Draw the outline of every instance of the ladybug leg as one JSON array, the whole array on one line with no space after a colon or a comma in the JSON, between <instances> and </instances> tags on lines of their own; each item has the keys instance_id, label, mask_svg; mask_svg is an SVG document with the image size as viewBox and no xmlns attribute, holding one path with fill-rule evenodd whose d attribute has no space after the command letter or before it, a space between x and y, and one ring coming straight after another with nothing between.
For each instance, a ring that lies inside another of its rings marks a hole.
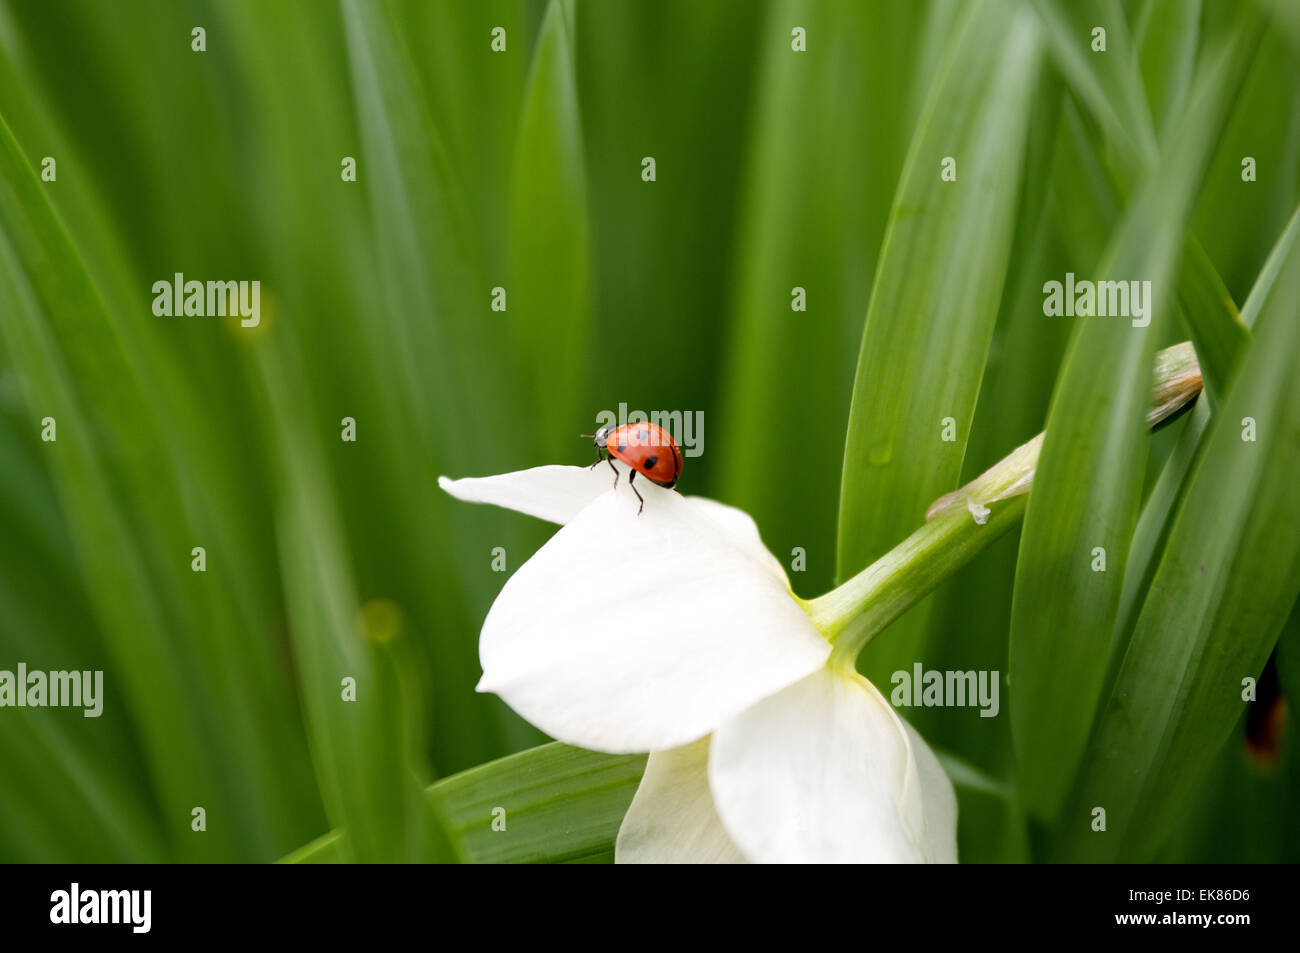
<instances>
[{"instance_id":1,"label":"ladybug leg","mask_svg":"<svg viewBox=\"0 0 1300 953\"><path fill-rule=\"evenodd\" d=\"M593 469L598 466L600 462L603 462L605 458L599 448L597 448L597 459L588 469Z\"/></svg>"},{"instance_id":2,"label":"ladybug leg","mask_svg":"<svg viewBox=\"0 0 1300 953\"><path fill-rule=\"evenodd\" d=\"M619 473L613 462L612 457L610 457L605 459L609 464L615 475L614 488L616 491L619 479Z\"/></svg>"},{"instance_id":3,"label":"ladybug leg","mask_svg":"<svg viewBox=\"0 0 1300 953\"><path fill-rule=\"evenodd\" d=\"M631 470L629 476L629 485L640 502L638 509L638 516L641 515L644 505L644 500L640 493L635 488L633 484L634 478L636 474L637 470Z\"/></svg>"}]
</instances>

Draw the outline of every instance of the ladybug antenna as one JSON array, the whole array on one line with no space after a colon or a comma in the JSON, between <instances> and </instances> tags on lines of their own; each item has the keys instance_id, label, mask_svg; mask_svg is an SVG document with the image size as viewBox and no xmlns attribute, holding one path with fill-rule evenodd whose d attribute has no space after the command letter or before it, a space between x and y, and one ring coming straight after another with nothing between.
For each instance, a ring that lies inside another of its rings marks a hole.
<instances>
[{"instance_id":1,"label":"ladybug antenna","mask_svg":"<svg viewBox=\"0 0 1300 953\"><path fill-rule=\"evenodd\" d=\"M594 438L595 434L581 434L577 436L580 438Z\"/></svg>"}]
</instances>

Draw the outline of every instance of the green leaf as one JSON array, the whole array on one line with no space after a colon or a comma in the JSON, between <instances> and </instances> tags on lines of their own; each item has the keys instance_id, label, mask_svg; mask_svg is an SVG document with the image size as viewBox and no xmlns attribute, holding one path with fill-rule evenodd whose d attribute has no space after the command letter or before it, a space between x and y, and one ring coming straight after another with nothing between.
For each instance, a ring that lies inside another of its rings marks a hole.
<instances>
[{"instance_id":1,"label":"green leaf","mask_svg":"<svg viewBox=\"0 0 1300 953\"><path fill-rule=\"evenodd\" d=\"M1013 599L1011 635L1011 715L1024 801L1031 812L1050 819L1060 811L1083 751L1103 683L1130 542L1137 521L1147 453L1144 414L1148 402L1155 345L1172 310L1171 294L1187 219L1229 99L1229 57L1221 58L1204 76L1168 147L1161 173L1142 192L1095 274L1097 281L1150 280L1146 327L1123 317L1084 317L1078 324L1052 399L1041 457L1022 532Z\"/></svg>"},{"instance_id":2,"label":"green leaf","mask_svg":"<svg viewBox=\"0 0 1300 953\"><path fill-rule=\"evenodd\" d=\"M469 862L567 862L611 858L616 834L640 782L646 763L645 755L604 755L553 742L464 772L435 785L429 792L453 831L460 857ZM494 810L504 808L505 830L495 830Z\"/></svg>"},{"instance_id":3,"label":"green leaf","mask_svg":"<svg viewBox=\"0 0 1300 953\"><path fill-rule=\"evenodd\" d=\"M837 432L844 424L870 291L872 272L890 213L891 185L898 181L911 128L897 78L913 67L918 42L915 9L903 4L868 5L855 0L781 3L772 22L800 24L815 45L811 54L792 53L789 30L765 30L756 77L757 100L740 212L734 231L737 258L734 303L724 355L726 384L710 458L725 464L719 497L755 516L771 551L784 556L797 546L807 554L807 569L791 581L815 593L829 589L835 573L835 523L844 447L839 440L827 440L807 422L818 419ZM792 498L786 481L753 479L770 461L770 433L783 433L786 451L801 460L800 493ZM794 288L804 289L806 311L792 311ZM953 22L946 18L937 25L945 36Z\"/></svg>"},{"instance_id":4,"label":"green leaf","mask_svg":"<svg viewBox=\"0 0 1300 953\"><path fill-rule=\"evenodd\" d=\"M1181 102L1190 84L1195 65L1202 8L1201 0L1143 0L1134 32L1138 63L1145 86L1147 100L1157 131L1181 112Z\"/></svg>"},{"instance_id":5,"label":"green leaf","mask_svg":"<svg viewBox=\"0 0 1300 953\"><path fill-rule=\"evenodd\" d=\"M1189 231L1177 277L1177 298L1194 340L1205 381L1205 392L1200 406L1195 408L1143 509L1132 539L1117 617L1117 632L1129 633L1155 567L1154 559L1168 534L1169 521L1183 489L1185 477L1194 460L1212 406L1226 390L1237 361L1249 337L1248 327L1200 242ZM1253 14L1246 15L1230 41L1226 84L1239 91L1252 57L1259 46L1261 23ZM1093 174L1089 179L1097 203L1105 208L1114 203L1124 183ZM1154 15L1164 0L1153 0L1144 11L1139 34L1156 43L1167 32ZM1112 643L1108 668L1112 669L1125 645L1122 637ZM1076 150L1088 156L1093 152L1091 144L1075 134ZM1149 84L1160 67L1150 63L1148 75ZM1181 62L1187 51L1166 51ZM1165 63L1166 68L1181 73L1181 63ZM1184 79L1165 78L1175 85L1184 85ZM1170 44L1186 44L1185 38L1174 40L1166 37ZM1136 163L1148 168L1150 163L1139 157ZM1182 103L1185 94L1181 91L1173 98Z\"/></svg>"},{"instance_id":6,"label":"green leaf","mask_svg":"<svg viewBox=\"0 0 1300 953\"><path fill-rule=\"evenodd\" d=\"M458 199L462 190L450 166L441 137L424 108L408 53L384 4L344 0L342 7L352 73L360 108L360 130L371 172L365 176L375 218L382 224L378 262L382 282L379 290L392 316L392 338L382 336L372 343L382 349L376 357L390 368L391 383L405 399L402 405L419 411L421 432L453 445L466 439L465 423L457 415L444 412L458 398L460 377L451 349L460 342L453 334L459 322L450 319L466 307L460 281L444 279L458 274L477 275L468 251L466 212ZM421 378L415 358L436 361L437 373ZM435 320L425 317L431 309Z\"/></svg>"},{"instance_id":7,"label":"green leaf","mask_svg":"<svg viewBox=\"0 0 1300 953\"><path fill-rule=\"evenodd\" d=\"M535 426L541 428L542 444L550 457L559 459L573 452L575 428L590 419L581 412L579 383L586 380L589 329L591 325L590 246L586 175L574 59L574 20L571 0L552 0L547 9L534 54L516 143L511 186L511 281L508 293L509 326L531 375L536 411Z\"/></svg>"},{"instance_id":8,"label":"green leaf","mask_svg":"<svg viewBox=\"0 0 1300 953\"><path fill-rule=\"evenodd\" d=\"M1138 64L1123 8L1117 0L1099 0L1095 3L1081 3L1070 0L1034 0L1033 4L1044 24L1047 42L1053 59L1071 87L1099 122L1130 172L1141 171L1155 158L1157 147ZM1105 30L1105 52L1094 50L1094 29Z\"/></svg>"},{"instance_id":9,"label":"green leaf","mask_svg":"<svg viewBox=\"0 0 1300 953\"><path fill-rule=\"evenodd\" d=\"M1271 19L1249 61L1249 72L1238 96L1231 122L1224 131L1210 177L1216 187L1207 190L1197 208L1194 221L1196 234L1238 302L1251 290L1260 267L1300 199L1300 180L1294 173L1300 165L1300 62L1295 39L1280 31L1278 13L1294 3L1210 4L1205 7L1207 24L1215 15L1228 27L1268 10ZM1253 159L1258 181L1243 181L1244 158Z\"/></svg>"},{"instance_id":10,"label":"green leaf","mask_svg":"<svg viewBox=\"0 0 1300 953\"><path fill-rule=\"evenodd\" d=\"M890 549L920 524L930 501L957 485L1013 239L1027 122L1040 56L1034 17L1001 4L965 8L912 144L895 200L866 317L848 426L841 488L838 539L838 577L847 578ZM874 643L862 657L867 671L880 679L915 657L922 628L914 612L906 629ZM956 181L941 180L941 161L947 156L956 160ZM951 418L952 440L943 439L946 418Z\"/></svg>"},{"instance_id":11,"label":"green leaf","mask_svg":"<svg viewBox=\"0 0 1300 953\"><path fill-rule=\"evenodd\" d=\"M1209 397L1214 404L1226 390L1237 361L1250 337L1232 298L1199 242L1189 235L1176 284L1179 302L1195 342Z\"/></svg>"},{"instance_id":12,"label":"green leaf","mask_svg":"<svg viewBox=\"0 0 1300 953\"><path fill-rule=\"evenodd\" d=\"M168 459L167 440L126 332L109 312L8 126L0 119L0 314L0 330L18 368L28 405L41 409L30 420L55 417L58 440L41 444L71 536L122 702L138 720L153 793L165 807L167 837L186 837L196 790L214 812L247 817L245 798L223 774L240 762L226 747L230 736L242 737L246 725L236 712L230 725L221 726L211 673L224 672L221 642L204 647L175 634L197 624L196 608L220 602L210 593L187 591L189 550L195 536L181 487L174 472L158 463ZM193 846L200 859L230 859L237 855L237 838ZM246 836L259 845L264 832L251 817Z\"/></svg>"},{"instance_id":13,"label":"green leaf","mask_svg":"<svg viewBox=\"0 0 1300 953\"><path fill-rule=\"evenodd\" d=\"M1277 652L1277 665L1282 694L1290 706L1300 707L1300 601L1297 601L1278 639Z\"/></svg>"},{"instance_id":14,"label":"green leaf","mask_svg":"<svg viewBox=\"0 0 1300 953\"><path fill-rule=\"evenodd\" d=\"M439 663L429 669L431 729L441 766L459 767L501 750L499 734L486 720L465 713L486 711L492 702L472 692L479 670L473 639L464 636L472 623L457 591L429 587L428 578L456 579L485 606L498 587L491 574L470 572L455 555L481 546L480 532L513 551L526 548L521 529L506 522L505 514L471 513L430 489L438 472L479 473L518 466L495 441L475 440L470 426L489 432L516 419L522 397L510 383L515 370L500 329L487 322L491 282L485 279L466 204L474 197L450 161L441 130L431 118L403 26L390 3L343 3L343 27L359 111L360 177L369 198L369 218L356 226L376 247L354 253L374 265L362 269L371 283L360 297L372 308L354 329L351 316L339 319L348 330L338 369L353 381L354 390L344 398L336 395L333 381L321 390L320 407L375 421L365 438L370 449L363 458L326 456L353 485L335 498L360 510L358 536L379 533L387 538L357 563L384 596L399 600L418 637L428 637ZM365 499L385 499L386 531L365 504ZM517 437L525 452L534 455L540 443L526 427ZM306 378L325 373L308 350ZM446 540L450 545L429 546L429 540ZM428 68L447 68L435 59Z\"/></svg>"},{"instance_id":15,"label":"green leaf","mask_svg":"<svg viewBox=\"0 0 1300 953\"><path fill-rule=\"evenodd\" d=\"M1258 677L1300 590L1300 501L1293 478L1300 469L1300 387L1294 375L1294 356L1300 349L1300 323L1294 319L1300 296L1300 244L1293 243L1271 292L1262 304L1255 335L1221 413L1213 419L1106 707L1089 749L1067 825L1062 856L1085 859L1146 858L1166 837L1243 711L1243 679ZM1088 831L1091 807L1105 807L1108 827L1103 836ZM1255 423L1255 441L1243 439L1247 417Z\"/></svg>"},{"instance_id":16,"label":"green leaf","mask_svg":"<svg viewBox=\"0 0 1300 953\"><path fill-rule=\"evenodd\" d=\"M1119 153L1119 162L1093 161L1094 144L1075 136L1089 175L1088 182L1100 209L1108 209L1154 169L1156 133L1141 81L1144 76L1160 118L1169 119L1171 111L1185 104L1195 52L1197 4L1152 0L1141 11L1137 41L1145 47L1139 75L1120 4L1107 0L1096 7L1049 0L1035 0L1046 23L1054 59ZM1248 338L1230 294L1196 237L1189 234L1177 278L1177 294L1201 357L1209 398L1213 401L1226 385L1241 344ZM1231 46L1226 83L1235 91L1241 87L1262 34L1262 20L1254 9L1247 7L1229 41ZM1106 25L1108 46L1105 53L1092 52L1081 38L1093 28L1090 24ZM1168 5L1177 7L1175 14L1185 20L1182 28L1171 28L1161 11ZM1225 122L1226 114L1209 120L1217 128ZM1205 58L1214 61L1214 49Z\"/></svg>"},{"instance_id":17,"label":"green leaf","mask_svg":"<svg viewBox=\"0 0 1300 953\"><path fill-rule=\"evenodd\" d=\"M1165 545L1173 516L1186 488L1186 478L1194 463L1210 418L1209 405L1203 403L1196 407L1163 468L1143 507L1132 541L1118 616L1118 627L1121 632L1130 632L1157 566L1156 558ZM1245 335L1233 343L1233 366L1250 339L1248 329L1254 325L1264 301L1271 293L1278 273L1300 231L1300 217L1293 217L1268 258L1240 314L1240 325ZM1220 393L1224 393L1230 378L1221 376L1229 370L1221 365L1218 371ZM1112 662L1118 662L1117 653L1112 652ZM1117 643L1114 649L1121 650L1124 645ZM1188 277L1188 270L1184 266L1183 277ZM1202 354L1208 354L1207 349L1197 349Z\"/></svg>"},{"instance_id":18,"label":"green leaf","mask_svg":"<svg viewBox=\"0 0 1300 953\"><path fill-rule=\"evenodd\" d=\"M496 760L437 782L428 789L428 797L446 819L459 856L464 861L478 863L592 862L611 859L617 832L642 776L646 759L644 755L611 756L553 743ZM290 863L340 863L343 835L333 831L283 859Z\"/></svg>"},{"instance_id":19,"label":"green leaf","mask_svg":"<svg viewBox=\"0 0 1300 953\"><path fill-rule=\"evenodd\" d=\"M1004 800L1011 800L1014 795L1014 788L1005 781L991 776L974 765L954 754L941 750L936 750L935 754L955 788L979 793Z\"/></svg>"},{"instance_id":20,"label":"green leaf","mask_svg":"<svg viewBox=\"0 0 1300 953\"><path fill-rule=\"evenodd\" d=\"M277 495L277 535L293 644L312 754L326 810L332 822L350 829L344 846L348 856L363 862L426 861L446 858L447 851L439 818L424 803L407 760L405 709L396 672L367 637L334 502L319 474L324 471L321 451L312 438L314 413L298 366L268 343L257 349L273 415L273 443L281 454Z\"/></svg>"},{"instance_id":21,"label":"green leaf","mask_svg":"<svg viewBox=\"0 0 1300 953\"><path fill-rule=\"evenodd\" d=\"M1198 351L1206 382L1206 389L1212 407L1226 390L1240 356L1250 338L1248 326L1235 306L1231 294L1199 241L1189 233L1178 278L1179 301ZM1264 32L1264 22L1255 8L1247 6L1230 38L1216 43L1203 56L1206 70L1221 69L1236 110L1251 66L1260 48ZM1229 115L1218 108L1202 118L1221 138L1228 126Z\"/></svg>"},{"instance_id":22,"label":"green leaf","mask_svg":"<svg viewBox=\"0 0 1300 953\"><path fill-rule=\"evenodd\" d=\"M488 565L500 546L514 571L553 530L518 513L452 504L432 483L436 474L481 475L585 458L575 434L596 407L700 408L710 425L704 455L688 462L682 489L744 505L777 555L805 547L807 571L790 575L802 595L824 593L835 575L838 494L850 396L880 247L910 141L950 63L951 38L972 30L972 6L1009 25L1001 7L951 0L909 4L830 0L664 0L656 4L572 3L565 27L577 97L547 105L537 69L547 0L205 4L208 51L190 50L194 5L145 0L126 4L0 3L0 109L17 150L0 147L0 563L0 661L104 670L108 701L102 718L28 709L0 714L0 858L23 861L268 861L334 826L336 856L394 859L434 855L425 784L542 740L496 696L475 693L478 629L505 576ZM1169 131L1209 52L1259 7L1274 15L1194 211L1195 234L1218 273L1179 292L1209 386L1192 417L1153 442L1152 457L1179 443L1139 526L1149 559L1130 550L1112 681L1166 545L1210 421L1242 367L1213 322L1243 303L1298 200L1300 70L1293 0L1061 0L1076 66L1104 73L1091 100L1069 69L1040 71L1031 99L1011 250L959 480L969 480L1041 429L1070 324L1042 318L1042 281L1094 265L1149 170L1122 141ZM926 669L1005 671L1020 500L999 502L983 528L962 512L934 554L972 560L921 606ZM1269 775L1230 743L1166 859L1294 859L1300 846L1295 745ZM589 266L587 310L567 311L558 292L582 266L577 227L527 216L558 198L521 185L524 134L581 165ZM192 279L261 279L263 327L151 314L150 284L179 270ZM909 712L932 745L955 752L989 778L1014 777L1009 719L937 708ZM963 860L1022 860L1031 855L1019 803L959 784ZM516 224L558 236L532 263L549 311L538 312L512 274ZM317 675L356 650L365 702L329 721L338 686ZM392 643L367 643L354 623L357 606L385 606L402 620ZM1107 54L1088 49L1091 25L1122 5L1133 40L1112 23ZM1039 215L1033 139L1053 146ZM578 110L581 136L558 140L560 107ZM510 830L481 835L504 845L528 826L507 803ZM903 610L925 586L903 579L892 611ZM208 808L209 834L190 831L190 808ZM639 160L656 155L660 181L641 182ZM207 547L207 573L189 571L191 546ZM58 443L40 441L38 422L58 417ZM901 616L876 648L921 623ZM792 286L807 289L808 312L790 311ZM357 421L358 442L339 441L341 417ZM490 310L492 287L508 290L509 311ZM1243 156L1258 159L1258 182L1241 180ZM790 49L794 24L807 28L807 52ZM286 435L309 452L288 468ZM341 157L357 159L357 181L340 178ZM39 178L44 156L57 158L57 180ZM508 49L491 49L495 26L508 32ZM883 495L871 503L887 511L908 501ZM1006 47L989 26L989 58ZM1053 115L1076 137L1053 137ZM283 392L268 404L269 374Z\"/></svg>"}]
</instances>

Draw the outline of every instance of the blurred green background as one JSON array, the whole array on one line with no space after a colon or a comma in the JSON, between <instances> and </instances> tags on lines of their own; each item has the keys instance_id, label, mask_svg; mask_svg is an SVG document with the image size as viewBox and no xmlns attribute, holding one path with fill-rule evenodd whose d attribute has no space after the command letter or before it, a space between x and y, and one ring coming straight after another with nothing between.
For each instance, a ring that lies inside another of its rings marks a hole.
<instances>
[{"instance_id":1,"label":"blurred green background","mask_svg":"<svg viewBox=\"0 0 1300 953\"><path fill-rule=\"evenodd\" d=\"M841 472L853 379L878 257L906 156L962 4L957 2L487 2L248 0L0 1L0 112L4 150L0 263L0 668L104 669L107 702L99 720L75 710L0 710L0 861L272 861L345 822L361 860L445 857L418 793L424 784L546 740L494 697L476 695L478 626L505 576L491 570L494 546L515 570L552 531L520 515L456 504L436 488L437 475L468 476L591 459L590 444L577 438L603 409L704 411L704 456L687 459L681 488L748 509L780 559L803 547L808 569L791 577L797 594L815 596L835 583ZM1115 146L1046 56L1029 101L1023 175L1004 198L1013 229L1007 272L961 474L968 480L1041 429L1071 325L1041 317L1041 281L1090 267L1108 246L1123 200L1096 183ZM1193 229L1239 306L1295 207L1300 181L1300 75L1294 19L1265 31L1192 214ZM1299 761L1287 735L1267 765L1232 741L1164 859L1293 860L1300 856ZM927 667L1005 670L1018 535L1014 531L941 588L913 623L926 627ZM1232 26L1236 3L1125 3L1158 130L1198 51ZM151 285L173 276L262 281L262 326L252 330L218 318L154 316ZM1009 721L970 710L918 713L926 737L996 778L1012 771ZM962 859L1030 859L1034 834L1007 799L962 790ZM1185 421L1153 438L1152 481ZM340 672L358 678L358 703L338 705ZM1257 157L1260 182L1239 182L1241 155ZM58 442L40 441L43 417L57 418ZM190 571L194 546L206 548L207 572ZM56 158L56 181L38 180L44 156ZM807 311L791 311L792 287L806 288ZM193 807L206 809L207 833L191 831ZM356 443L340 440L342 418L356 419ZM794 26L806 29L807 53L791 51ZM341 179L342 158L356 158L357 182ZM507 311L490 308L496 286L507 289ZM492 28L505 27L506 50L492 51ZM205 28L206 51L191 49L193 27ZM1171 324L1162 345L1190 336Z\"/></svg>"}]
</instances>

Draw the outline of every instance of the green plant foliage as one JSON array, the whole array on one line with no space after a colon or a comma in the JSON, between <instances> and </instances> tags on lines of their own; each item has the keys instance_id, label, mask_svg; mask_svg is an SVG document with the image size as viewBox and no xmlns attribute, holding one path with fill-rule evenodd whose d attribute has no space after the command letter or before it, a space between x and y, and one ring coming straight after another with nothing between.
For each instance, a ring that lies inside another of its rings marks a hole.
<instances>
[{"instance_id":1,"label":"green plant foliage","mask_svg":"<svg viewBox=\"0 0 1300 953\"><path fill-rule=\"evenodd\" d=\"M0 0L0 669L103 671L103 713L0 705L0 862L606 862L646 762L555 743L477 685L479 628L502 585L555 530L516 513L455 503L436 480L593 460L588 434L599 411L702 411L702 455L686 457L679 489L744 508L808 605L871 565L887 582L844 633L872 637L857 662L887 697L896 670L997 672L1003 700L995 718L966 706L899 709L936 749L958 792L963 861L1300 859L1295 712L1300 709L1298 304L1300 297L1300 23L1291 4L1258 0L625 0L191 0ZM1046 282L1150 279L1153 321L1046 315ZM156 282L259 281L259 319L156 313ZM1147 427L1154 355L1190 340L1205 387L1189 412ZM985 524L960 493L1043 432L1031 490L991 501ZM1244 739L1265 713L1250 684L1281 692L1272 747ZM613 639L636 619L592 618Z\"/></svg>"}]
</instances>

